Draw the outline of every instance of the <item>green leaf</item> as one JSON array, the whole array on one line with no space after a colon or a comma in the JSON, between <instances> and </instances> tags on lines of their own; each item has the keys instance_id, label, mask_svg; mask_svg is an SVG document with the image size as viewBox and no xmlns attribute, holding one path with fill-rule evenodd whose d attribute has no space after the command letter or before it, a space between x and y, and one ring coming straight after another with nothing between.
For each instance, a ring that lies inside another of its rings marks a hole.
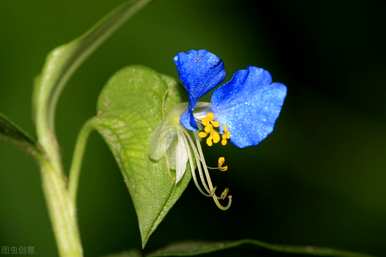
<instances>
[{"instance_id":1,"label":"green leaf","mask_svg":"<svg viewBox=\"0 0 386 257\"><path fill-rule=\"evenodd\" d=\"M39 151L35 141L30 137L22 130L15 124L8 119L7 117L2 114L0 114L0 139L14 144L26 152L36 157L39 156Z\"/></svg>"},{"instance_id":2,"label":"green leaf","mask_svg":"<svg viewBox=\"0 0 386 257\"><path fill-rule=\"evenodd\" d=\"M42 72L35 81L34 98L33 96L35 122L36 122L38 138L42 146L48 153L57 151L56 147L54 128L54 122L56 105L59 97L64 87L73 74L84 61L114 32L127 20L147 4L151 0L133 0L124 3L114 10L87 32L80 37L51 51L47 58Z\"/></svg>"},{"instance_id":3,"label":"green leaf","mask_svg":"<svg viewBox=\"0 0 386 257\"><path fill-rule=\"evenodd\" d=\"M172 107L182 100L178 95L177 84L173 79L160 74L148 68L137 66L131 66L120 71L112 77L103 90L98 102L98 114L96 120L96 127L109 145L122 172L130 193L138 218L143 248L150 237L170 209L182 194L191 178L190 172L186 172L182 180L176 186L175 181L175 172L170 170L168 162L165 157L157 162L152 161L149 156L150 140L152 133Z\"/></svg>"},{"instance_id":4,"label":"green leaf","mask_svg":"<svg viewBox=\"0 0 386 257\"><path fill-rule=\"evenodd\" d=\"M341 257L371 257L370 255L321 247L307 246L295 246L272 244L255 240L245 239L244 240L234 241L212 242L201 242L199 241L181 242L169 245L146 256L149 257L195 256L218 252L221 252L223 256L225 250L229 250L233 248L245 248L249 249L248 253L252 256L267 256L263 253L280 254L274 256L283 256L283 254L290 256L318 256Z\"/></svg>"}]
</instances>

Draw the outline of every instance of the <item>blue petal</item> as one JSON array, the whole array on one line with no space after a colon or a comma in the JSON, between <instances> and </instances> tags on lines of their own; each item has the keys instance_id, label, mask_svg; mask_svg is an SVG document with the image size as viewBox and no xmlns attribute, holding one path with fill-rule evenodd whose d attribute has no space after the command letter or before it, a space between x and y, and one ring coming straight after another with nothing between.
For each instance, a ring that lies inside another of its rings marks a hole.
<instances>
[{"instance_id":1,"label":"blue petal","mask_svg":"<svg viewBox=\"0 0 386 257\"><path fill-rule=\"evenodd\" d=\"M201 97L224 80L226 74L224 68L224 64L220 58L206 50L191 50L186 52L180 52L174 57L174 61L177 67L178 74L181 81L189 96L189 100L188 113L186 114L184 119L188 118L190 128L185 126L184 122L188 121L186 120L180 122L188 129L197 128L197 126L192 113L198 100Z\"/></svg>"},{"instance_id":2,"label":"blue petal","mask_svg":"<svg viewBox=\"0 0 386 257\"><path fill-rule=\"evenodd\" d=\"M226 126L230 132L231 136L231 142L240 148L259 144L263 140L273 131L274 125L280 113L287 91L286 86L280 83L273 83L269 72L263 69L255 67L249 67L245 70L240 70L235 73L230 81L226 83L214 92L211 99L211 106L216 118L222 126Z\"/></svg>"}]
</instances>

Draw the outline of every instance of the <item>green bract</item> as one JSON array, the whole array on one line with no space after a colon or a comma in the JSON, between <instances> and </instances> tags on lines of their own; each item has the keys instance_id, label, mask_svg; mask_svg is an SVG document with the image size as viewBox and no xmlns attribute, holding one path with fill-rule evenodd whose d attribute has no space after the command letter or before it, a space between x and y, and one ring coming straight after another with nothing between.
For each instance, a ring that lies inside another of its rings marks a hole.
<instances>
[{"instance_id":1,"label":"green bract","mask_svg":"<svg viewBox=\"0 0 386 257\"><path fill-rule=\"evenodd\" d=\"M171 78L161 75L151 69L139 66L131 66L123 69L115 74L106 85L101 94L98 101L98 113L95 125L110 147L121 170L133 201L138 218L143 246L165 216L184 191L191 177L190 173L186 172L180 183L175 184L175 173L171 168L166 157L161 155L158 161L151 160L149 156L150 149L155 148L150 143L153 132L173 106L180 101L176 84Z\"/></svg>"}]
</instances>

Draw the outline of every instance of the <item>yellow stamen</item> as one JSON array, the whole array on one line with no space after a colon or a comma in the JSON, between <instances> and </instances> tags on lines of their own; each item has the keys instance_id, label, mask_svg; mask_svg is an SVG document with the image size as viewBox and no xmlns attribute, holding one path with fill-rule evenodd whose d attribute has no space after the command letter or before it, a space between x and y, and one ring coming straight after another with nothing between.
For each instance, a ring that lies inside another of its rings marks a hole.
<instances>
[{"instance_id":1,"label":"yellow stamen","mask_svg":"<svg viewBox=\"0 0 386 257\"><path fill-rule=\"evenodd\" d=\"M224 129L223 134L226 139L230 139L230 135L231 137L230 132L227 128L228 127L224 127Z\"/></svg>"},{"instance_id":2,"label":"yellow stamen","mask_svg":"<svg viewBox=\"0 0 386 257\"><path fill-rule=\"evenodd\" d=\"M199 138L206 138L206 143L208 146L212 146L214 144L221 142L221 145L226 146L230 137L230 133L226 126L225 128L224 126L223 132L221 135L219 131L220 125L219 121L214 120L215 117L213 112L208 112L205 117L201 119L201 123L203 126L203 130L198 133Z\"/></svg>"},{"instance_id":3,"label":"yellow stamen","mask_svg":"<svg viewBox=\"0 0 386 257\"><path fill-rule=\"evenodd\" d=\"M221 124L217 121L212 121L211 123L213 127L218 128L220 125Z\"/></svg>"},{"instance_id":4,"label":"yellow stamen","mask_svg":"<svg viewBox=\"0 0 386 257\"><path fill-rule=\"evenodd\" d=\"M208 126L210 123L210 122L214 120L214 114L211 112L209 112L201 121L201 122L204 126Z\"/></svg>"},{"instance_id":5,"label":"yellow stamen","mask_svg":"<svg viewBox=\"0 0 386 257\"><path fill-rule=\"evenodd\" d=\"M206 132L200 131L198 134L198 135L200 138L204 138L207 137L208 134Z\"/></svg>"},{"instance_id":6,"label":"yellow stamen","mask_svg":"<svg viewBox=\"0 0 386 257\"><path fill-rule=\"evenodd\" d=\"M228 170L228 165L225 165L224 167L225 161L225 157L219 157L218 160L218 168L219 170L224 172Z\"/></svg>"},{"instance_id":7,"label":"yellow stamen","mask_svg":"<svg viewBox=\"0 0 386 257\"><path fill-rule=\"evenodd\" d=\"M225 163L225 157L222 157L222 156L218 158L218 166L222 167L221 166Z\"/></svg>"},{"instance_id":8,"label":"yellow stamen","mask_svg":"<svg viewBox=\"0 0 386 257\"><path fill-rule=\"evenodd\" d=\"M219 168L220 170L220 171L224 172L228 171L228 165L226 165L224 166Z\"/></svg>"},{"instance_id":9,"label":"yellow stamen","mask_svg":"<svg viewBox=\"0 0 386 257\"><path fill-rule=\"evenodd\" d=\"M224 127L224 128L222 136L221 144L224 146L227 144L228 139L230 139L230 133L228 129L226 128L228 127Z\"/></svg>"},{"instance_id":10,"label":"yellow stamen","mask_svg":"<svg viewBox=\"0 0 386 257\"><path fill-rule=\"evenodd\" d=\"M206 144L211 147L213 144L212 140L212 136L210 135L206 140Z\"/></svg>"},{"instance_id":11,"label":"yellow stamen","mask_svg":"<svg viewBox=\"0 0 386 257\"><path fill-rule=\"evenodd\" d=\"M220 135L217 131L213 130L212 129L211 135L213 139L213 143L215 143L215 144L219 142L220 140Z\"/></svg>"},{"instance_id":12,"label":"yellow stamen","mask_svg":"<svg viewBox=\"0 0 386 257\"><path fill-rule=\"evenodd\" d=\"M208 112L206 118L210 121L214 120L214 113L212 112Z\"/></svg>"},{"instance_id":13,"label":"yellow stamen","mask_svg":"<svg viewBox=\"0 0 386 257\"><path fill-rule=\"evenodd\" d=\"M205 126L204 130L206 133L210 133L213 129L213 127L209 124L210 125Z\"/></svg>"}]
</instances>

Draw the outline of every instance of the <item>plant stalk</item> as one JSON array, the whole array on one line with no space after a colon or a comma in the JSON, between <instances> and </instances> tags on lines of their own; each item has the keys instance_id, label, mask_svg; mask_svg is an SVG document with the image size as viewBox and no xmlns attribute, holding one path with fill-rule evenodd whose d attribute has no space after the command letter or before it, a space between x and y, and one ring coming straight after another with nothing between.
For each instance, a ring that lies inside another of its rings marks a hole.
<instances>
[{"instance_id":1,"label":"plant stalk","mask_svg":"<svg viewBox=\"0 0 386 257\"><path fill-rule=\"evenodd\" d=\"M69 183L68 188L70 196L74 204L76 204L76 200L77 192L79 181L81 166L86 146L87 140L90 134L94 129L94 125L96 121L96 118L92 118L86 122L79 133L78 136L73 156L73 158L69 174Z\"/></svg>"},{"instance_id":2,"label":"plant stalk","mask_svg":"<svg viewBox=\"0 0 386 257\"><path fill-rule=\"evenodd\" d=\"M55 166L46 160L40 160L41 168L41 172L43 184L43 190L45 195L49 213L59 252L60 257L83 257L83 254L77 222L74 203L71 198L66 186L66 182L65 178L60 170L55 169Z\"/></svg>"}]
</instances>

